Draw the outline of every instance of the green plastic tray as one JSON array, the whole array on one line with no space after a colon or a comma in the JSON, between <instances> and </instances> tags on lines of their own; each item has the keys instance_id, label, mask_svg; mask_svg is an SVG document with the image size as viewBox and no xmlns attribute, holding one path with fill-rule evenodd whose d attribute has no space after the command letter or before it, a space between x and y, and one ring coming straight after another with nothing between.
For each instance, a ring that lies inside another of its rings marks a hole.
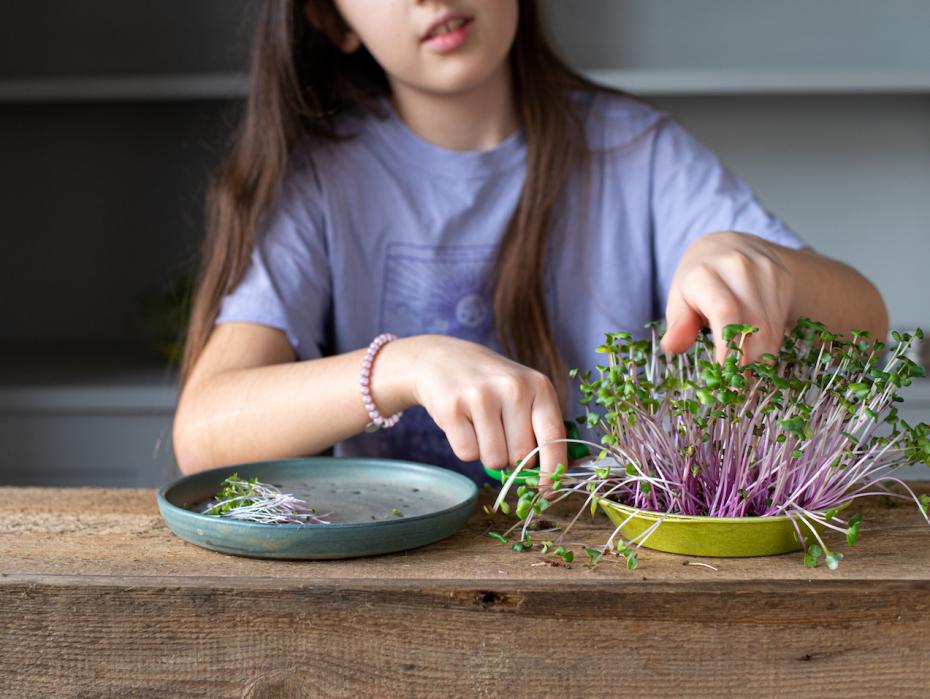
<instances>
[{"instance_id":1,"label":"green plastic tray","mask_svg":"<svg viewBox=\"0 0 930 699\"><path fill-rule=\"evenodd\" d=\"M766 517L745 517L739 518L668 515L641 545L646 548L677 554L714 557L747 557L773 555L797 551L802 548L794 527L786 515ZM634 515L621 529L622 535L629 540L641 534L662 517L660 513L640 510L604 499L599 499L599 504L615 527L620 526L629 516ZM803 523L798 522L798 526L808 541L814 540L813 536ZM812 523L821 535L825 527ZM849 506L848 502L836 508L839 512Z\"/></svg>"},{"instance_id":2,"label":"green plastic tray","mask_svg":"<svg viewBox=\"0 0 930 699\"><path fill-rule=\"evenodd\" d=\"M243 464L209 470L181 478L159 490L157 497L158 507L171 532L193 544L219 552L251 557L290 559L334 559L384 554L423 546L450 536L463 527L477 503L477 487L469 478L447 469L419 463L388 459L329 457L310 457ZM331 513L332 524L262 524L200 514L199 505L215 495L223 480L234 473L245 479L255 477L305 499L321 514ZM391 514L395 507L401 515Z\"/></svg>"}]
</instances>

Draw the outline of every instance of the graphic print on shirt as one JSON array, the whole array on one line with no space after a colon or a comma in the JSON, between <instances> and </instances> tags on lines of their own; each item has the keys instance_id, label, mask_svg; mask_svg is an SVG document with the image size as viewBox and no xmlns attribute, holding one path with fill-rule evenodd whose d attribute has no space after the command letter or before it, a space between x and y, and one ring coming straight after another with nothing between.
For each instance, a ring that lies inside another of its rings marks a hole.
<instances>
[{"instance_id":1,"label":"graphic print on shirt","mask_svg":"<svg viewBox=\"0 0 930 699\"><path fill-rule=\"evenodd\" d=\"M394 243L388 246L385 261L379 331L394 333L401 337L425 334L444 334L475 342L500 352L494 325L492 272L495 252L495 246L455 245L436 246ZM391 455L443 466L475 476L484 476L477 462L464 468L451 449L445 436L423 407L418 406L408 410L395 427L378 432L379 450L386 456Z\"/></svg>"},{"instance_id":2,"label":"graphic print on shirt","mask_svg":"<svg viewBox=\"0 0 930 699\"><path fill-rule=\"evenodd\" d=\"M393 243L388 246L385 263L380 326L400 336L434 333L450 335L482 344L489 344L494 340L493 293L491 276L494 252L494 246L433 246Z\"/></svg>"}]
</instances>

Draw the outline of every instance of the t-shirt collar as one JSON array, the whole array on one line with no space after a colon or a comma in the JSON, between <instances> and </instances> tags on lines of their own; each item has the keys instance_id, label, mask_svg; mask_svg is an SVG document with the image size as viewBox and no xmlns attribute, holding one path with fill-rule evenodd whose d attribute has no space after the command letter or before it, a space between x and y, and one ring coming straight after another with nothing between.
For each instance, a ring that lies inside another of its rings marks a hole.
<instances>
[{"instance_id":1,"label":"t-shirt collar","mask_svg":"<svg viewBox=\"0 0 930 699\"><path fill-rule=\"evenodd\" d=\"M479 177L512 169L525 163L526 143L524 130L520 128L494 147L480 151L460 151L447 149L428 142L406 125L397 113L389 99L385 97L381 101L381 111L387 115L383 118L371 115L374 134L400 157L417 166L439 174L457 177Z\"/></svg>"}]
</instances>

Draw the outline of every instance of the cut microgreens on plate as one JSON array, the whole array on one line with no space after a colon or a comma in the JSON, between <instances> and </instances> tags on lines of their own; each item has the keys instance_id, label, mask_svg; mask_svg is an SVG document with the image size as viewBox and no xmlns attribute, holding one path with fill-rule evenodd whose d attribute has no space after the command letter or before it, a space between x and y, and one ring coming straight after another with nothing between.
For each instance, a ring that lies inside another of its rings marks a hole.
<instances>
[{"instance_id":1,"label":"cut microgreens on plate","mask_svg":"<svg viewBox=\"0 0 930 699\"><path fill-rule=\"evenodd\" d=\"M919 329L914 335L893 333L896 346L889 350L867 332L853 330L849 339L830 332L822 324L803 318L785 337L778 355L764 354L759 361L742 364L744 342L758 329L747 325L727 325L722 332L729 349L722 364L714 361L714 343L703 333L689 352L671 356L662 352L656 323L650 323L651 337L639 340L624 332L608 333L598 352L607 356L607 364L596 364L596 374L572 370L588 413L577 420L600 435L600 444L573 439L556 441L581 442L600 450L596 459L567 471L560 465L553 475L553 498L544 499L534 475L517 488L516 521L506 535L519 529L521 542L537 517L552 504L575 495L585 496L585 504L563 530L562 537L587 508L595 514L601 498L661 515L652 526L630 541L622 542L619 525L598 551L624 557L630 569L636 566L636 551L669 514L733 518L787 515L805 551L804 564L813 568L821 557L834 570L844 556L829 548L815 526L843 533L850 547L857 541L862 515L841 519L838 511L862 497L877 495L894 500L913 499L929 525L930 495L917 495L892 471L916 463L930 464L930 424L911 425L897 415L898 391L924 372L906 354L914 339L924 337ZM542 447L537 447L508 476L493 508L510 511L506 499L523 466Z\"/></svg>"},{"instance_id":2,"label":"cut microgreens on plate","mask_svg":"<svg viewBox=\"0 0 930 699\"><path fill-rule=\"evenodd\" d=\"M328 515L316 515L314 509L309 507L306 502L290 494L283 493L273 485L259 482L257 477L247 480L241 479L236 472L222 482L220 490L201 514L211 515L267 524L330 524L324 518Z\"/></svg>"}]
</instances>

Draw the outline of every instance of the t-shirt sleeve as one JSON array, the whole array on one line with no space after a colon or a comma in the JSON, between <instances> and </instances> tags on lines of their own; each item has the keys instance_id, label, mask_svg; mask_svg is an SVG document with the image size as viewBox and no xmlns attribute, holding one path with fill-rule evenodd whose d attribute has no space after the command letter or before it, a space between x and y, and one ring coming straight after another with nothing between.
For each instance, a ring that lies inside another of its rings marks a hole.
<instances>
[{"instance_id":1,"label":"t-shirt sleeve","mask_svg":"<svg viewBox=\"0 0 930 699\"><path fill-rule=\"evenodd\" d=\"M748 184L731 172L710 149L672 118L662 120L656 132L653 154L651 192L654 250L656 266L656 296L663 313L674 272L683 254L690 243L704 234L721 231L734 231L752 234L778 244L793 248L807 247L806 243L779 218L765 210Z\"/></svg>"},{"instance_id":2,"label":"t-shirt sleeve","mask_svg":"<svg viewBox=\"0 0 930 699\"><path fill-rule=\"evenodd\" d=\"M307 178L292 175L286 180L276 205L262 217L246 272L234 290L223 297L215 323L250 322L277 328L284 332L299 359L319 358L326 343L325 332L327 316L331 301L331 283L323 221L317 193Z\"/></svg>"}]
</instances>

